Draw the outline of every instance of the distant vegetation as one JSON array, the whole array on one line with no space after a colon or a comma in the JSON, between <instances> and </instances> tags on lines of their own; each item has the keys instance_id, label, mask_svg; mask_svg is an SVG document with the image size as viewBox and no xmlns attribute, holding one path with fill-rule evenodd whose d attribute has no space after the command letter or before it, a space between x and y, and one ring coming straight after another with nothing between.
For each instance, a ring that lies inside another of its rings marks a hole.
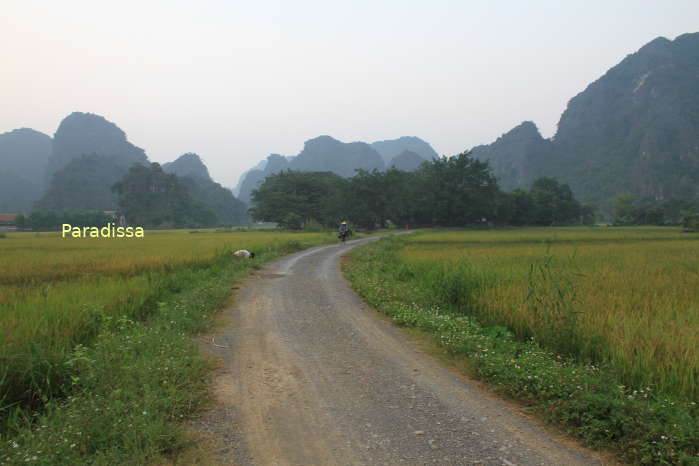
<instances>
[{"instance_id":1,"label":"distant vegetation","mask_svg":"<svg viewBox=\"0 0 699 466\"><path fill-rule=\"evenodd\" d=\"M68 224L81 227L86 226L95 226L100 227L114 221L114 217L101 211L84 211L68 210L66 211L34 211L28 217L20 213L15 220L15 224L19 229L39 231L60 230L62 224Z\"/></svg>"},{"instance_id":2,"label":"distant vegetation","mask_svg":"<svg viewBox=\"0 0 699 466\"><path fill-rule=\"evenodd\" d=\"M252 193L253 207L250 212L255 220L275 222L287 228L301 229L306 225L315 223L334 228L342 220L348 220L362 228L371 229L389 226L424 226L509 225L564 225L594 222L594 211L589 207L583 206L573 198L570 188L552 179L544 178L536 182L530 191L518 190L511 194L500 191L487 163L473 159L467 151L450 158L443 157L424 162L417 170L410 172L393 169L386 171L360 171L353 177L346 179L331 173L298 172L286 171L269 176L261 186Z\"/></svg>"}]
</instances>

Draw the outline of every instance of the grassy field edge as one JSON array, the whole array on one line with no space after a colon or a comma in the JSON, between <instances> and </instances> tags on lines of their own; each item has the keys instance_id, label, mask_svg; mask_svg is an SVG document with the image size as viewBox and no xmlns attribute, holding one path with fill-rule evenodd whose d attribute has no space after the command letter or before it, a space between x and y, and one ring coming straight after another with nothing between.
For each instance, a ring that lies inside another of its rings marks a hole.
<instances>
[{"instance_id":1,"label":"grassy field edge","mask_svg":"<svg viewBox=\"0 0 699 466\"><path fill-rule=\"evenodd\" d=\"M154 307L139 320L132 315L102 316L95 336L89 344L76 346L63 363L68 386L61 390L69 395L44 400L40 410L18 410L9 422L0 442L0 464L141 464L166 462L188 447L189 439L182 422L195 415L208 398L207 391L211 367L191 337L209 328L216 311L230 298L233 285L262 264L299 250L333 241L330 236L325 240L310 242L291 241L259 251L256 260L231 260L230 254L223 253L214 259L208 267L182 268L169 273L173 291L157 296Z\"/></svg>"},{"instance_id":2,"label":"grassy field edge","mask_svg":"<svg viewBox=\"0 0 699 466\"><path fill-rule=\"evenodd\" d=\"M397 253L404 245L403 239L393 237L354 249L343 268L354 289L371 305L391 318L394 323L432 335L432 340L452 358L467 362L460 366L504 395L523 402L545 420L580 438L588 445L599 448L611 448L628 461L643 464L698 464L699 426L696 403L679 401L644 387L626 387L617 381L613 374L603 368L576 363L544 349L535 341L517 341L506 327L486 327L447 303L427 301L416 280L401 266Z\"/></svg>"}]
</instances>

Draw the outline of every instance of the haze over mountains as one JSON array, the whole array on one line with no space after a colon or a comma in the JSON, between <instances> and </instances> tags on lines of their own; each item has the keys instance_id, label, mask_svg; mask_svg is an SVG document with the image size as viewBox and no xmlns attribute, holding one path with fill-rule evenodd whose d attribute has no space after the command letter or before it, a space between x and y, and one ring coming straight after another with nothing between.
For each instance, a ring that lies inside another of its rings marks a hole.
<instances>
[{"instance_id":1,"label":"haze over mountains","mask_svg":"<svg viewBox=\"0 0 699 466\"><path fill-rule=\"evenodd\" d=\"M392 166L404 170L414 170L423 161L437 157L437 153L428 143L416 137L403 137L393 140L380 141L370 144L359 142L344 143L329 136L320 136L304 142L304 148L297 156L285 157L278 154L271 154L264 164L258 164L260 168L250 170L242 175L239 182L238 197L249 205L251 192L261 184L267 176L286 170L303 171L327 171L346 178L353 176L357 170L382 170Z\"/></svg>"},{"instance_id":2,"label":"haze over mountains","mask_svg":"<svg viewBox=\"0 0 699 466\"><path fill-rule=\"evenodd\" d=\"M542 138L533 122L525 122L501 136L492 144L473 148L473 156L489 162L504 189L526 188L538 177L549 176L569 184L577 198L604 207L615 194L630 194L639 199L658 201L671 198L699 199L699 33L680 35L673 41L660 37L645 45L637 52L629 55L570 101L558 124L558 129L552 140Z\"/></svg>"},{"instance_id":3,"label":"haze over mountains","mask_svg":"<svg viewBox=\"0 0 699 466\"><path fill-rule=\"evenodd\" d=\"M594 203L604 209L617 194L630 194L637 198L655 201L672 198L699 199L699 33L679 35L674 41L657 38L625 58L570 101L558 124L558 130L552 139L544 139L533 122L526 121L504 134L491 144L473 147L475 157L489 162L503 189L529 188L538 177L548 176L569 184L577 199ZM145 151L128 141L125 133L115 124L98 115L74 112L61 122L53 138L28 128L17 129L0 135L0 212L28 212L33 208L53 210L64 209L115 210L117 200L110 187L122 178L133 164L149 164ZM438 156L429 143L413 136L374 142L342 142L329 136L318 136L305 142L303 150L296 156L271 155L241 176L236 189L239 199L249 205L251 192L268 176L286 170L331 172L343 177L352 177L356 170L383 170L393 167L406 171L413 171L424 161ZM239 218L245 206L212 180L207 168L197 154L187 153L172 162L162 164L165 171L189 180L190 189L198 199L217 199L219 213L228 219ZM236 206L223 215L226 203Z\"/></svg>"},{"instance_id":4,"label":"haze over mountains","mask_svg":"<svg viewBox=\"0 0 699 466\"><path fill-rule=\"evenodd\" d=\"M40 132L27 128L21 128L0 135L0 212L26 211L31 209L32 202L40 198L45 186L46 170L51 153L52 141L50 137Z\"/></svg>"}]
</instances>

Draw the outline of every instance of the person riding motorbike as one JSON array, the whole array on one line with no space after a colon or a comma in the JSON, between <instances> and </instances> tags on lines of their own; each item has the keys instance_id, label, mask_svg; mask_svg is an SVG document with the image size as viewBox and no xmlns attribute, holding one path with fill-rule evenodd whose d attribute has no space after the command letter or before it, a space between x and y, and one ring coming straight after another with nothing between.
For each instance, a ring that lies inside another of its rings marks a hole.
<instances>
[{"instance_id":1,"label":"person riding motorbike","mask_svg":"<svg viewBox=\"0 0 699 466\"><path fill-rule=\"evenodd\" d=\"M339 228L339 233L338 238L342 240L344 242L346 239L350 234L350 232L348 224L346 221L342 221Z\"/></svg>"}]
</instances>

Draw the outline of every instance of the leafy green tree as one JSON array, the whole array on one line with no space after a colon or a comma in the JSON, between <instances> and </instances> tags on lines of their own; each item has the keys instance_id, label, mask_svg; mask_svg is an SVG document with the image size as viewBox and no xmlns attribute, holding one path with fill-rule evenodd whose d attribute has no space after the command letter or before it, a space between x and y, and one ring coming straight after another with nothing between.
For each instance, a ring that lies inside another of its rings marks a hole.
<instances>
[{"instance_id":1,"label":"leafy green tree","mask_svg":"<svg viewBox=\"0 0 699 466\"><path fill-rule=\"evenodd\" d=\"M249 211L255 220L273 222L283 225L289 224L287 216L292 213L302 219L301 228L306 222L314 221L326 226L334 226L343 215L337 208L343 205L342 196L346 180L330 172L301 172L285 171L267 177L262 185L251 193L254 207Z\"/></svg>"},{"instance_id":2,"label":"leafy green tree","mask_svg":"<svg viewBox=\"0 0 699 466\"><path fill-rule=\"evenodd\" d=\"M519 189L514 191L510 194L512 208L510 221L511 225L520 226L534 223L535 211L534 202L530 193L524 190Z\"/></svg>"},{"instance_id":3,"label":"leafy green tree","mask_svg":"<svg viewBox=\"0 0 699 466\"><path fill-rule=\"evenodd\" d=\"M159 164L153 162L150 166L136 165L132 166L126 176L112 187L113 191L118 195L118 203L119 211L125 215L128 223L132 225L147 226L175 227L212 226L216 225L218 220L214 212L194 200L190 194L186 186L177 176L163 172Z\"/></svg>"},{"instance_id":4,"label":"leafy green tree","mask_svg":"<svg viewBox=\"0 0 699 466\"><path fill-rule=\"evenodd\" d=\"M692 232L699 232L699 213L689 213L684 216L682 223L683 228L687 231Z\"/></svg>"},{"instance_id":5,"label":"leafy green tree","mask_svg":"<svg viewBox=\"0 0 699 466\"><path fill-rule=\"evenodd\" d=\"M633 207L634 197L628 194L620 194L615 196L613 201L614 215L614 225L629 225L633 223Z\"/></svg>"},{"instance_id":6,"label":"leafy green tree","mask_svg":"<svg viewBox=\"0 0 699 466\"><path fill-rule=\"evenodd\" d=\"M443 157L422 165L417 172L420 178L420 190L416 207L419 223L448 226L463 226L481 222L483 218L491 219L497 215L497 195L499 191L496 180L492 174L488 164L473 158L468 150L450 158Z\"/></svg>"},{"instance_id":7,"label":"leafy green tree","mask_svg":"<svg viewBox=\"0 0 699 466\"><path fill-rule=\"evenodd\" d=\"M184 176L186 177L179 177L180 182L184 185L195 202L214 213L216 217L216 223L222 225L244 225L249 223L249 218L247 214L247 209L244 203L236 198L231 191L208 179L197 177Z\"/></svg>"},{"instance_id":8,"label":"leafy green tree","mask_svg":"<svg viewBox=\"0 0 699 466\"><path fill-rule=\"evenodd\" d=\"M580 205L574 198L570 187L566 184L562 184L553 178L543 177L538 179L533 183L530 194L534 207L532 224L539 225L561 225L579 223L580 209Z\"/></svg>"}]
</instances>

